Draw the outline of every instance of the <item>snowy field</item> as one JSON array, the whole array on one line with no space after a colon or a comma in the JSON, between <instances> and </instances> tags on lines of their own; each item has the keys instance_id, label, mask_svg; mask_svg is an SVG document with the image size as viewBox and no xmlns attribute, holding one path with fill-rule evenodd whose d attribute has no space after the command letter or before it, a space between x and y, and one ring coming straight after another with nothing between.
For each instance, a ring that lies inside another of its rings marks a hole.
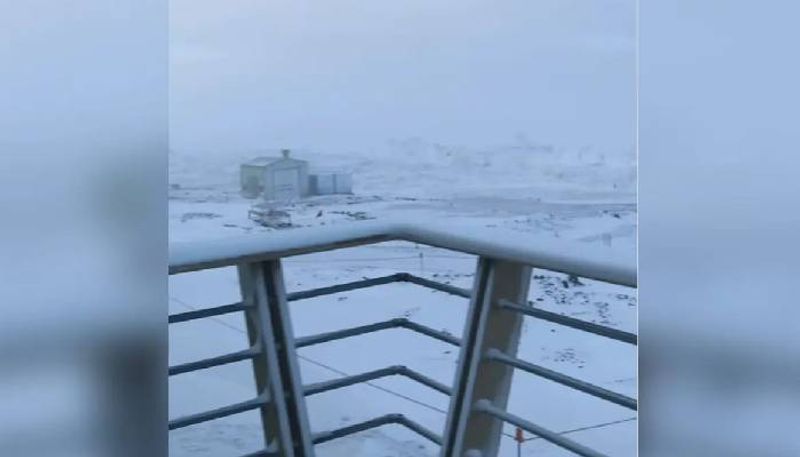
<instances>
[{"instance_id":1,"label":"snowy field","mask_svg":"<svg viewBox=\"0 0 800 457\"><path fill-rule=\"evenodd\" d=\"M354 171L354 195L310 198L286 206L294 225L319 227L392 217L413 221L445 221L454 228L478 226L526 232L532 237L601 244L611 251L636 249L635 168L632 157L608 157L590 150L566 151L529 144L479 150L431 145L416 140L392 144L387 153L326 155L297 152L300 159ZM246 234L269 236L270 229L259 226L246 218L252 201L238 196L238 163L253 153L202 155L173 153L170 158L170 236L172 241L215 239ZM461 336L467 300L408 284L393 284L291 303L296 337L400 317ZM471 287L475 257L400 241L290 258L284 261L287 289L296 291L403 271L463 287ZM613 456L634 456L636 451L636 418L631 411L517 370L508 407L511 412ZM299 350L302 376L306 384L400 363L450 386L458 354L454 347L398 328ZM636 350L630 346L526 317L518 357L630 396L636 396ZM441 434L448 398L402 377L390 377L310 397L307 401L313 431L323 431L389 413L400 413ZM571 283L565 275L536 270L529 298L542 308L629 331L636 331L636 290L583 280ZM170 378L170 418L253 398L255 387L248 361ZM263 448L257 413L251 412L171 432L170 451L173 456L235 456ZM242 315L233 315L170 325L170 365L244 349L247 344ZM435 456L439 448L400 426L387 426L316 446L320 457L371 456ZM224 268L170 277L170 314L239 300L235 270ZM523 456L565 456L571 454L532 436L522 447ZM512 427L506 428L500 456L516 456Z\"/></svg>"}]
</instances>

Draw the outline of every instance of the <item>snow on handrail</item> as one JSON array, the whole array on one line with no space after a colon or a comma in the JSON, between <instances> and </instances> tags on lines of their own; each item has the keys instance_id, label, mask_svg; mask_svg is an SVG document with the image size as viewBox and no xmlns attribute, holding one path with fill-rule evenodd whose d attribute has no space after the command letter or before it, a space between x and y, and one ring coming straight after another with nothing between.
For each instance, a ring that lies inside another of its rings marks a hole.
<instances>
[{"instance_id":1,"label":"snow on handrail","mask_svg":"<svg viewBox=\"0 0 800 457\"><path fill-rule=\"evenodd\" d=\"M522 263L535 267L636 288L637 283L635 254L579 241L560 241L515 231L481 228L463 228L455 229L451 226L394 222L365 221L337 226L304 228L210 241L174 243L169 248L169 272L173 274L345 248L396 240L407 241L500 260Z\"/></svg>"}]
</instances>

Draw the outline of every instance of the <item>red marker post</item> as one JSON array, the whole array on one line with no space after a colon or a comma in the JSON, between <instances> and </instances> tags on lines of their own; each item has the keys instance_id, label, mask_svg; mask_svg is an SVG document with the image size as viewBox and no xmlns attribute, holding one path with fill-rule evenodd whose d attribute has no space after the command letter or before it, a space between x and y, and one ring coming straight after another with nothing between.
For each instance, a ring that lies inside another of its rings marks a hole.
<instances>
[{"instance_id":1,"label":"red marker post","mask_svg":"<svg viewBox=\"0 0 800 457\"><path fill-rule=\"evenodd\" d=\"M523 431L520 427L517 427L515 433L515 440L517 443L517 449L518 451L516 456L521 457L521 451L522 443L524 442L524 438Z\"/></svg>"}]
</instances>

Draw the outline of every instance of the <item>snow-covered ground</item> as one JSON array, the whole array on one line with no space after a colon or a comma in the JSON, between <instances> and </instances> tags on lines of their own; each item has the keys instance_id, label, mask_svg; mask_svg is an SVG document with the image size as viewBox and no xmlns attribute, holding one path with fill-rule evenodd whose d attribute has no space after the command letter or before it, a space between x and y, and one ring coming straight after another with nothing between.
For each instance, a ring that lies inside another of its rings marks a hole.
<instances>
[{"instance_id":1,"label":"snow-covered ground","mask_svg":"<svg viewBox=\"0 0 800 457\"><path fill-rule=\"evenodd\" d=\"M478 226L527 232L531 236L605 245L610 250L634 250L636 243L635 171L633 157L606 157L588 150L566 151L532 144L480 149L445 147L415 140L393 143L387 152L343 155L296 153L316 165L348 169L354 172L355 195L310 198L286 206L296 226L325 226L393 216L412 221L446 221L454 228ZM250 233L266 236L271 231L248 220L246 211L253 202L238 196L238 163L252 152L230 154L173 153L170 158L170 236L173 241L203 240ZM476 259L468 255L398 241L285 259L287 289L295 291L403 271L470 288ZM291 303L296 337L402 316L460 336L467 300L408 284L394 284ZM509 411L610 455L636 455L636 420L630 411L522 372L515 373ZM310 383L402 363L445 384L452 384L457 354L453 347L404 330L390 330L302 349L300 353L303 383ZM632 396L636 396L636 352L634 347L527 318L518 357ZM396 411L441 434L448 398L404 378L391 377L307 398L312 430L321 431ZM535 270L529 298L545 309L635 332L637 304L635 290L584 280L575 285L561 274ZM244 362L170 378L170 418L251 398L255 391L249 364ZM262 446L258 416L251 412L175 431L170 434L170 451L173 456L228 456L259 450ZM245 324L240 314L170 325L170 365L246 348ZM316 446L318 456L435 456L437 447L399 426L387 426ZM235 270L224 268L170 277L170 314L239 300ZM521 448L524 456L559 456L570 454L540 439L530 439ZM501 456L516 456L516 445L508 435L503 441Z\"/></svg>"}]
</instances>

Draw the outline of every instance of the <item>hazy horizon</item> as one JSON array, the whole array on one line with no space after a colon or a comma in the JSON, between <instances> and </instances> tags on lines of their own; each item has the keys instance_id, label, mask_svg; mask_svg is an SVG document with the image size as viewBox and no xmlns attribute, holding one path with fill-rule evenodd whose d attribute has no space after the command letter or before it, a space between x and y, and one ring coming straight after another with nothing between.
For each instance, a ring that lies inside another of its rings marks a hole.
<instances>
[{"instance_id":1,"label":"hazy horizon","mask_svg":"<svg viewBox=\"0 0 800 457\"><path fill-rule=\"evenodd\" d=\"M635 1L574 2L442 2L433 4L419 0L398 4L343 1L336 4L277 1L266 3L245 0L232 5L207 0L170 2L170 122L171 148L179 150L235 150L288 147L336 152L363 151L384 147L392 140L419 138L427 142L466 147L485 147L523 141L573 149L590 147L608 154L628 153L635 147Z\"/></svg>"}]
</instances>

